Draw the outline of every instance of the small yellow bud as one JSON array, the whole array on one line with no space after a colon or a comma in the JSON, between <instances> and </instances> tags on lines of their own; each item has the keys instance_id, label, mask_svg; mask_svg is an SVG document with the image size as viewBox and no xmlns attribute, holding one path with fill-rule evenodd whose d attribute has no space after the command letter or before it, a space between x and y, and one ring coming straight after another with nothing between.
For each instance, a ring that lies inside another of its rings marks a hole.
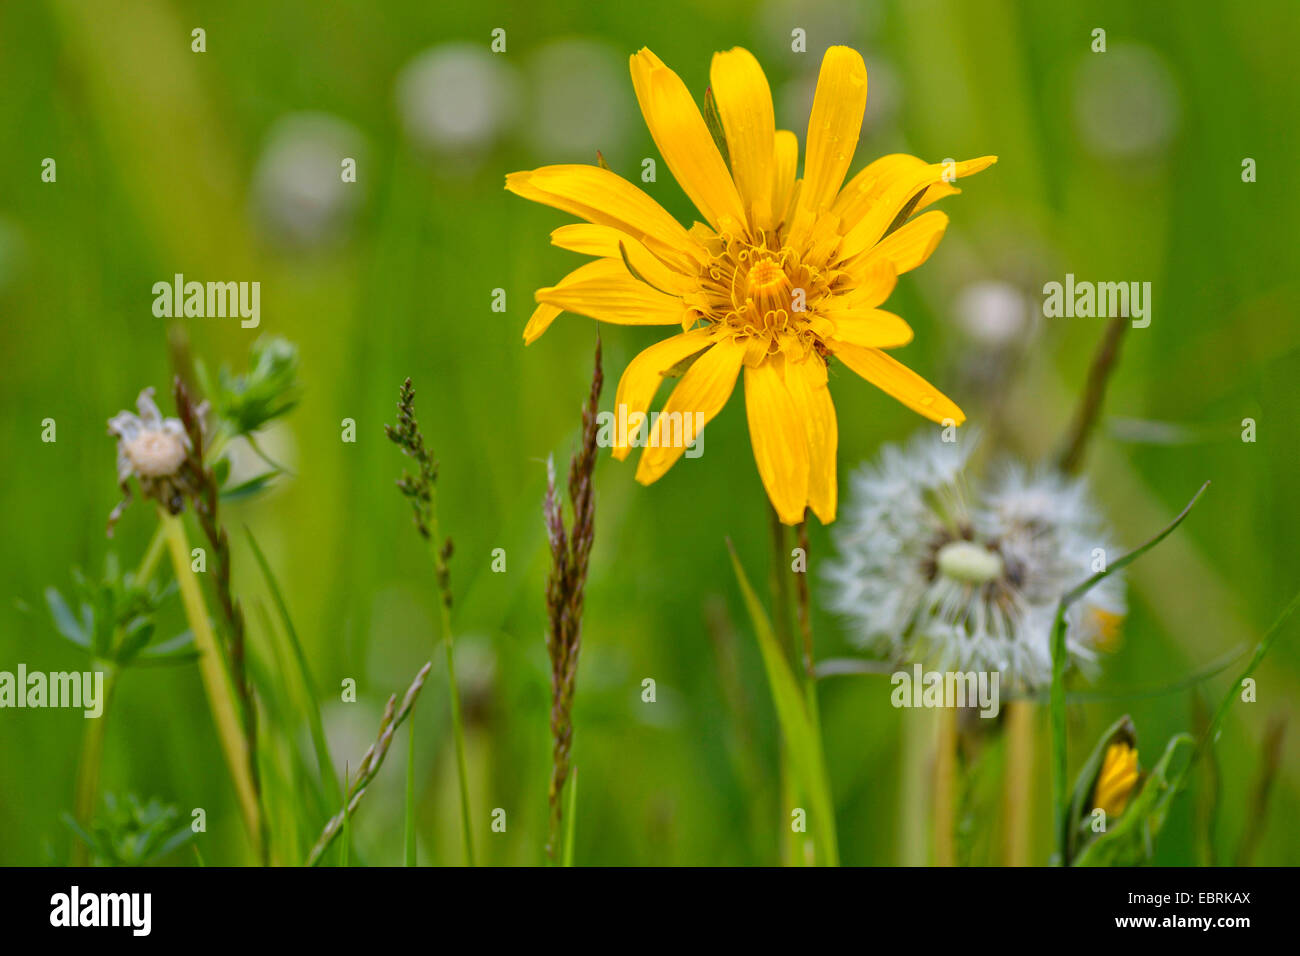
<instances>
[{"instance_id":1,"label":"small yellow bud","mask_svg":"<svg viewBox=\"0 0 1300 956\"><path fill-rule=\"evenodd\" d=\"M1123 813L1139 779L1138 762L1138 751L1126 742L1114 742L1107 750L1094 787L1093 807L1104 811L1108 818L1118 817Z\"/></svg>"}]
</instances>

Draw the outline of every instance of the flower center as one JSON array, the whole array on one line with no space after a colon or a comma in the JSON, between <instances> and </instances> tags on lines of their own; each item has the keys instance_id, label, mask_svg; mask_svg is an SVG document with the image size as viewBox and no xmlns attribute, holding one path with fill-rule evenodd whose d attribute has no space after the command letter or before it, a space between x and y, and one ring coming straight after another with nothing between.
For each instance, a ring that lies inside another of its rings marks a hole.
<instances>
[{"instance_id":1,"label":"flower center","mask_svg":"<svg viewBox=\"0 0 1300 956\"><path fill-rule=\"evenodd\" d=\"M760 316L764 316L770 312L784 311L788 316L792 311L792 297L793 285L782 264L774 258L764 257L756 260L749 270L746 283L745 296L757 309Z\"/></svg>"},{"instance_id":2,"label":"flower center","mask_svg":"<svg viewBox=\"0 0 1300 956\"><path fill-rule=\"evenodd\" d=\"M125 451L134 469L138 475L146 477L160 477L174 474L186 457L186 449L180 439L163 431L147 430L142 432L133 440L125 444Z\"/></svg>"},{"instance_id":3,"label":"flower center","mask_svg":"<svg viewBox=\"0 0 1300 956\"><path fill-rule=\"evenodd\" d=\"M960 540L947 543L938 552L936 561L939 571L950 579L969 584L984 584L1001 576L1004 569L1004 563L1000 555L970 541Z\"/></svg>"}]
</instances>

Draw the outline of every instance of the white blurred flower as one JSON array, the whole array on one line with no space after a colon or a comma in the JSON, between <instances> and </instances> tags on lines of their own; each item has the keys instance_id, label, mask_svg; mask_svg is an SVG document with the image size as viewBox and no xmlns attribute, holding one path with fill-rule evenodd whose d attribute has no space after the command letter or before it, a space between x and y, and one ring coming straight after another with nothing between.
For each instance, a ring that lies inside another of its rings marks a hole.
<instances>
[{"instance_id":1,"label":"white blurred flower","mask_svg":"<svg viewBox=\"0 0 1300 956\"><path fill-rule=\"evenodd\" d=\"M324 245L338 237L359 204L364 188L363 174L359 173L356 183L343 181L343 160L354 159L364 170L364 137L355 127L336 117L316 112L286 115L274 124L254 172L252 194L256 215L272 242L303 249Z\"/></svg>"},{"instance_id":2,"label":"white blurred flower","mask_svg":"<svg viewBox=\"0 0 1300 956\"><path fill-rule=\"evenodd\" d=\"M1160 152L1168 146L1179 125L1181 109L1177 85L1169 68L1159 54L1146 46L1118 43L1104 53L1084 54L1075 75L1074 105L1076 122L1085 145L1096 154L1116 158L1128 158Z\"/></svg>"},{"instance_id":3,"label":"white blurred flower","mask_svg":"<svg viewBox=\"0 0 1300 956\"><path fill-rule=\"evenodd\" d=\"M133 475L143 478L161 478L175 474L188 455L190 443L182 422L175 418L163 418L153 398L154 388L148 387L139 394L137 401L138 415L123 410L107 422L109 433L118 436L118 452L117 469L119 483L124 483Z\"/></svg>"},{"instance_id":4,"label":"white blurred flower","mask_svg":"<svg viewBox=\"0 0 1300 956\"><path fill-rule=\"evenodd\" d=\"M190 490L190 479L183 467L188 458L192 446L183 424L178 418L163 418L153 398L154 388L148 387L141 391L137 399L138 415L124 410L108 421L108 433L117 437L117 478L124 497L111 514L107 525L110 537L117 520L130 499L130 479L135 476L144 496L160 503L173 515L183 510L185 494ZM197 410L201 418L206 411L206 401Z\"/></svg>"},{"instance_id":5,"label":"white blurred flower","mask_svg":"<svg viewBox=\"0 0 1300 956\"><path fill-rule=\"evenodd\" d=\"M963 287L955 303L956 318L965 332L980 345L990 348L1000 348L1020 341L1031 332L1031 314L1029 304L1024 294L1016 285L1000 280L982 280Z\"/></svg>"},{"instance_id":6,"label":"white blurred flower","mask_svg":"<svg viewBox=\"0 0 1300 956\"><path fill-rule=\"evenodd\" d=\"M557 157L556 162L594 162L595 151L615 152L627 136L629 117L635 114L635 105L628 94L627 61L605 43L583 39L568 39L548 43L534 54L528 68L528 83L531 99L527 128L530 144L539 154Z\"/></svg>"},{"instance_id":7,"label":"white blurred flower","mask_svg":"<svg viewBox=\"0 0 1300 956\"><path fill-rule=\"evenodd\" d=\"M517 83L513 69L502 58L474 43L442 44L425 51L405 66L398 77L396 90L398 113L407 136L424 151L447 154L476 154L493 146L512 123L516 111Z\"/></svg>"},{"instance_id":8,"label":"white blurred flower","mask_svg":"<svg viewBox=\"0 0 1300 956\"><path fill-rule=\"evenodd\" d=\"M898 660L919 661L944 670L1000 671L1015 688L1034 689L1049 682L1051 670L1050 632L1059 597L1091 574L1095 548L1109 552L1102 523L1089 501L1083 483L1046 470L1032 472L1006 464L992 481L974 488L965 470L974 439L947 444L932 432L924 432L905 446L886 445L878 461L854 474L849 498L835 533L838 555L829 568L832 607L852 621L859 643ZM1066 644L1072 664L1086 665L1112 641L1124 612L1123 585L1113 574L1071 608Z\"/></svg>"}]
</instances>

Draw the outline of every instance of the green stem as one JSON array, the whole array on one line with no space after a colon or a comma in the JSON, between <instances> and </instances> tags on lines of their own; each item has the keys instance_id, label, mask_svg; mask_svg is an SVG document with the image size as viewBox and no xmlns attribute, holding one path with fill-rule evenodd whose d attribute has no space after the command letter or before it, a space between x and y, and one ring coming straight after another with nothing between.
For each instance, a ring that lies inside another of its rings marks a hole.
<instances>
[{"instance_id":1,"label":"green stem","mask_svg":"<svg viewBox=\"0 0 1300 956\"><path fill-rule=\"evenodd\" d=\"M441 592L439 600L441 618L442 640L445 651L450 703L457 760L463 836L467 865L476 866L471 819L467 762L464 729L455 668L449 600L449 595ZM431 509L432 513L429 547L441 582L445 579L443 557L439 551L441 539L438 532L436 510Z\"/></svg>"},{"instance_id":2,"label":"green stem","mask_svg":"<svg viewBox=\"0 0 1300 956\"><path fill-rule=\"evenodd\" d=\"M117 671L112 665L104 662L92 662L92 670L95 664L103 664L105 673L104 698L101 715L90 722L85 729L74 804L74 817L89 829L99 789L107 717L117 681ZM166 543L161 523L155 530L133 580L137 586L143 587L153 575ZM85 865L88 861L88 847L78 840L74 852L74 865ZM122 635L120 627L114 637L114 646L121 640Z\"/></svg>"},{"instance_id":3,"label":"green stem","mask_svg":"<svg viewBox=\"0 0 1300 956\"><path fill-rule=\"evenodd\" d=\"M935 866L954 867L956 858L955 845L956 770L957 746L957 712L955 708L945 708L937 711L938 729L936 748L934 802L934 844Z\"/></svg>"},{"instance_id":4,"label":"green stem","mask_svg":"<svg viewBox=\"0 0 1300 956\"><path fill-rule=\"evenodd\" d=\"M105 665L105 675L102 710L99 717L91 720L86 725L83 737L82 754L78 773L74 811L75 818L89 829L98 793L108 713L116 683L117 672L109 665ZM89 848L79 839L74 845L73 865L86 866L89 859Z\"/></svg>"},{"instance_id":5,"label":"green stem","mask_svg":"<svg viewBox=\"0 0 1300 956\"><path fill-rule=\"evenodd\" d=\"M251 774L251 765L245 737L235 706L234 688L220 652L197 578L192 570L189 543L180 518L160 510L160 516L184 608L200 655L199 667L223 753L237 791L243 817L257 857L262 858L262 833L260 808Z\"/></svg>"},{"instance_id":6,"label":"green stem","mask_svg":"<svg viewBox=\"0 0 1300 956\"><path fill-rule=\"evenodd\" d=\"M562 866L571 868L574 864L574 859L576 839L576 810L578 770L574 766L566 783L565 818L565 830L562 859Z\"/></svg>"},{"instance_id":7,"label":"green stem","mask_svg":"<svg viewBox=\"0 0 1300 956\"><path fill-rule=\"evenodd\" d=\"M1052 785L1060 863L1064 866L1071 866L1070 847L1070 797L1067 780L1068 745L1065 706L1065 674L1067 655L1066 614L1070 606L1108 576L1130 564L1169 536L1184 520L1209 485L1208 479L1178 515L1159 533L1140 546L1109 565L1105 570L1097 572L1065 594L1059 601L1051 635L1052 673L1049 710L1051 731Z\"/></svg>"},{"instance_id":8,"label":"green stem","mask_svg":"<svg viewBox=\"0 0 1300 956\"><path fill-rule=\"evenodd\" d=\"M414 766L415 745L414 740L414 721L412 721L408 730L408 745L406 791L405 796L405 866L410 867L417 866L417 852L415 828L415 799Z\"/></svg>"}]
</instances>

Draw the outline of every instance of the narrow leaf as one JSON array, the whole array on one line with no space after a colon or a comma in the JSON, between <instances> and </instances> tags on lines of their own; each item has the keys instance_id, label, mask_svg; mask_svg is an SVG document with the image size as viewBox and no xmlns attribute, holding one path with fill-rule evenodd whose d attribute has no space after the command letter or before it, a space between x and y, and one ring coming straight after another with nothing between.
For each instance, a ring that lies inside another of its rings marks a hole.
<instances>
[{"instance_id":1,"label":"narrow leaf","mask_svg":"<svg viewBox=\"0 0 1300 956\"><path fill-rule=\"evenodd\" d=\"M777 641L766 613L748 581L733 545L727 540L734 570L753 624L766 671L773 700L798 786L810 803L811 829L819 865L839 866L833 807L820 739L808 711L797 681Z\"/></svg>"}]
</instances>

